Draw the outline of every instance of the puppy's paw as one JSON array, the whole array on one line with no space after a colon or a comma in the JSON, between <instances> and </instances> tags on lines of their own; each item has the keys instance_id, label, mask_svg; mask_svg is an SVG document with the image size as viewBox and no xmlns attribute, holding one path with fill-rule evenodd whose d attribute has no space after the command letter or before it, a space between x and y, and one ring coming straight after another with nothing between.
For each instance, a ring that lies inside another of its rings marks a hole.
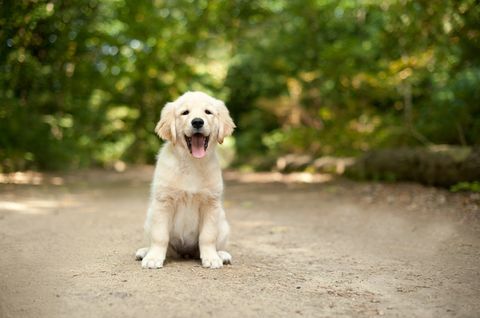
<instances>
[{"instance_id":1,"label":"puppy's paw","mask_svg":"<svg viewBox=\"0 0 480 318\"><path fill-rule=\"evenodd\" d=\"M232 256L227 252L225 251L217 251L218 255L221 259L224 265L225 264L231 264L232 260Z\"/></svg>"},{"instance_id":2,"label":"puppy's paw","mask_svg":"<svg viewBox=\"0 0 480 318\"><path fill-rule=\"evenodd\" d=\"M143 247L145 248L141 248L136 251L135 255L135 259L137 260L141 260L145 258L146 254L147 254L149 249L148 247Z\"/></svg>"},{"instance_id":3,"label":"puppy's paw","mask_svg":"<svg viewBox=\"0 0 480 318\"><path fill-rule=\"evenodd\" d=\"M215 253L215 255L204 257L200 260L202 260L202 266L206 268L208 268L215 269L220 268L223 266L223 262L221 258L217 255Z\"/></svg>"},{"instance_id":4,"label":"puppy's paw","mask_svg":"<svg viewBox=\"0 0 480 318\"><path fill-rule=\"evenodd\" d=\"M147 257L142 260L142 268L154 269L163 267L164 259L147 258Z\"/></svg>"},{"instance_id":5,"label":"puppy's paw","mask_svg":"<svg viewBox=\"0 0 480 318\"><path fill-rule=\"evenodd\" d=\"M154 269L157 268L162 268L164 263L165 257L158 254L150 250L145 256L142 261L142 268Z\"/></svg>"}]
</instances>

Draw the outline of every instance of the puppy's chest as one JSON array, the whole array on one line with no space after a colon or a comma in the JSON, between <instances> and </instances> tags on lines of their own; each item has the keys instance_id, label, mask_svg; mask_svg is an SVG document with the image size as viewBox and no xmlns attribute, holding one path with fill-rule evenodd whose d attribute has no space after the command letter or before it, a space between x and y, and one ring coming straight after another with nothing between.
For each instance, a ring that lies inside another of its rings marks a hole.
<instances>
[{"instance_id":1,"label":"puppy's chest","mask_svg":"<svg viewBox=\"0 0 480 318\"><path fill-rule=\"evenodd\" d=\"M175 245L187 246L195 244L198 242L199 231L200 215L199 211L200 205L196 200L191 199L187 199L177 203L172 226L171 238Z\"/></svg>"},{"instance_id":2,"label":"puppy's chest","mask_svg":"<svg viewBox=\"0 0 480 318\"><path fill-rule=\"evenodd\" d=\"M212 192L213 193L217 192L221 192L223 187L221 179L215 178L216 179L211 179L203 175L195 174L193 173L189 174L183 173L179 173L171 177L174 179L168 183L170 184L174 184L176 188L181 190L181 191L190 195L201 195L204 193Z\"/></svg>"}]
</instances>

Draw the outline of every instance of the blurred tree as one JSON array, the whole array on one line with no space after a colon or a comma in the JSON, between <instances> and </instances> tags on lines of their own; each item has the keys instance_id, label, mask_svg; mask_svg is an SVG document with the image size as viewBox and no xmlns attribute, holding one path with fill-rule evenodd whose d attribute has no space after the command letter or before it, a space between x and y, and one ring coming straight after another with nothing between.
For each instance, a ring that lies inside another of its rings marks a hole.
<instances>
[{"instance_id":1,"label":"blurred tree","mask_svg":"<svg viewBox=\"0 0 480 318\"><path fill-rule=\"evenodd\" d=\"M44 169L83 166L91 164L108 164L120 159L136 162L153 161L158 142L153 133L153 128L164 103L189 89L215 89L218 84L202 66L213 60L210 54L217 43L223 43L225 31L218 20L225 16L222 10L229 10L218 1L124 1L111 0L99 2L95 0L55 1L33 1L23 0L3 3L0 23L1 89L0 163L3 170L34 168Z\"/></svg>"},{"instance_id":2,"label":"blurred tree","mask_svg":"<svg viewBox=\"0 0 480 318\"><path fill-rule=\"evenodd\" d=\"M479 33L480 7L476 1L400 1L304 1L300 2L280 1L270 2L263 20L249 26L236 50L226 81L231 93L230 102L240 119L241 126L251 132L239 135L240 153L250 153L252 131L260 118L250 116L261 109L265 115L276 114L278 126L272 125L269 131L262 128L256 130L256 140L260 140L273 157L283 153L299 152L320 155L324 154L351 155L366 150L380 147L437 143L460 144L478 144L480 137L478 130L480 123L480 100L478 94Z\"/></svg>"},{"instance_id":3,"label":"blurred tree","mask_svg":"<svg viewBox=\"0 0 480 318\"><path fill-rule=\"evenodd\" d=\"M270 1L211 1L165 0L143 1L94 0L48 1L2 1L0 21L0 166L3 171L32 168L43 169L86 166L94 164L109 165L118 160L133 162L152 162L159 142L153 131L162 105L187 90L200 89L225 99L239 127L236 136L239 162L249 161L261 166L257 158L271 160L285 153L352 155L375 148L443 143L467 145L478 144L480 139L480 7L476 0L415 1L411 0L363 1L342 0Z\"/></svg>"},{"instance_id":4,"label":"blurred tree","mask_svg":"<svg viewBox=\"0 0 480 318\"><path fill-rule=\"evenodd\" d=\"M87 44L93 33L97 19L97 1L78 0L66 3L62 2L37 2L22 0L3 2L0 21L0 42L2 46L0 53L0 96L1 100L0 119L0 162L3 169L21 169L33 167L41 168L60 167L71 163L75 165L89 161L82 152L88 150L88 140L94 138L95 126L102 123L97 120L98 115L88 109L87 105L93 84L87 79L95 79L95 70L90 67L96 54Z\"/></svg>"}]
</instances>

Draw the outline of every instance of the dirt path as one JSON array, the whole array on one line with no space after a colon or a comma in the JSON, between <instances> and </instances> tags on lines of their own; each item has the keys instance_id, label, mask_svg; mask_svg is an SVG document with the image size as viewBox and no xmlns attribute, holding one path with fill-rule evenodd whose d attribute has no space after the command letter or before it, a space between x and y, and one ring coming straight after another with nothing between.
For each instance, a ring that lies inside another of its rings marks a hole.
<instances>
[{"instance_id":1,"label":"dirt path","mask_svg":"<svg viewBox=\"0 0 480 318\"><path fill-rule=\"evenodd\" d=\"M120 175L109 172L88 172L80 176L44 177L44 181L32 180L40 185L0 185L0 317L271 317L286 316L326 317L337 316L369 317L379 315L390 317L474 317L480 315L480 254L479 195L451 194L445 191L408 184L391 185L318 179L318 183L267 182L271 176L227 174L226 208L233 231L230 248L235 263L220 270L206 270L196 261L170 261L161 270L143 270L133 257L135 249L144 245L142 229L146 206L151 168L141 168Z\"/></svg>"}]
</instances>

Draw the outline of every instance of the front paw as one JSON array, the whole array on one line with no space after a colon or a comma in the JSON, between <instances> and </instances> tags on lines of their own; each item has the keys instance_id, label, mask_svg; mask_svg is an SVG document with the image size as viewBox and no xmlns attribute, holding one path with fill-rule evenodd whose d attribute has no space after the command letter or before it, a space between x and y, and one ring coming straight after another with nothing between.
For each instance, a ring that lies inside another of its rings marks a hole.
<instances>
[{"instance_id":1,"label":"front paw","mask_svg":"<svg viewBox=\"0 0 480 318\"><path fill-rule=\"evenodd\" d=\"M142 268L154 269L157 268L162 268L164 263L165 258L160 256L155 253L150 252L143 258L142 263Z\"/></svg>"},{"instance_id":2,"label":"front paw","mask_svg":"<svg viewBox=\"0 0 480 318\"><path fill-rule=\"evenodd\" d=\"M201 258L203 267L208 268L215 269L220 268L223 266L223 262L221 258L217 255L212 255L214 256L204 257Z\"/></svg>"},{"instance_id":3,"label":"front paw","mask_svg":"<svg viewBox=\"0 0 480 318\"><path fill-rule=\"evenodd\" d=\"M224 251L219 251L217 252L220 258L222 259L224 265L225 264L231 264L232 262L232 257L228 252Z\"/></svg>"}]
</instances>

